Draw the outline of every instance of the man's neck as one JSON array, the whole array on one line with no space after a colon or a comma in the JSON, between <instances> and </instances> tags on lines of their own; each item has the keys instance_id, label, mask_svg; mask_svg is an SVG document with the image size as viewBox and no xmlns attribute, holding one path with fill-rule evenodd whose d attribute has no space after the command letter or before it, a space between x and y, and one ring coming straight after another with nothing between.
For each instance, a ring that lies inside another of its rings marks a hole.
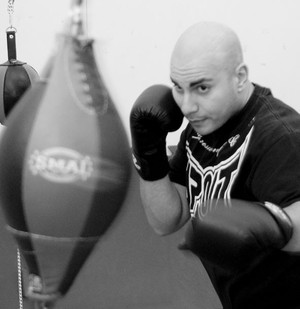
<instances>
[{"instance_id":1,"label":"man's neck","mask_svg":"<svg viewBox=\"0 0 300 309\"><path fill-rule=\"evenodd\" d=\"M249 99L251 96L254 90L254 85L249 81L247 86L245 90L244 105L245 106L249 100Z\"/></svg>"}]
</instances>

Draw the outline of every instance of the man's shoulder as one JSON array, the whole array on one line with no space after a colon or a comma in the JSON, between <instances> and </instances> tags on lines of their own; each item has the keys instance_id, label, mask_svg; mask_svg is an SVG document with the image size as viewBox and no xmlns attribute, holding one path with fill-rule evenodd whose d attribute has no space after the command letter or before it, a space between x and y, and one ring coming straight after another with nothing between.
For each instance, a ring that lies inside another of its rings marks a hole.
<instances>
[{"instance_id":1,"label":"man's shoulder","mask_svg":"<svg viewBox=\"0 0 300 309\"><path fill-rule=\"evenodd\" d=\"M274 135L275 133L278 135L287 135L295 133L295 134L300 133L300 115L298 111L286 103L272 95L263 95L262 93L259 97L261 107L258 112L256 116L255 125L260 127L260 131Z\"/></svg>"}]
</instances>

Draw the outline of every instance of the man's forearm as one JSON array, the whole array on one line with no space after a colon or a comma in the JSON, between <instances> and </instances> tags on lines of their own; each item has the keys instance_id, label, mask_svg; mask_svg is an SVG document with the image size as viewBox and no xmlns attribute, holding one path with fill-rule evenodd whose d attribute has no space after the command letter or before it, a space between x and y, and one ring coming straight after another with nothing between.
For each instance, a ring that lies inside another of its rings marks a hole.
<instances>
[{"instance_id":1,"label":"man's forearm","mask_svg":"<svg viewBox=\"0 0 300 309\"><path fill-rule=\"evenodd\" d=\"M185 189L183 186L177 185L171 182L168 176L156 181L146 181L140 178L140 188L142 203L144 207L149 223L156 232L161 235L165 235L173 232L179 229L189 218L189 213L185 193Z\"/></svg>"},{"instance_id":2,"label":"man's forearm","mask_svg":"<svg viewBox=\"0 0 300 309\"><path fill-rule=\"evenodd\" d=\"M289 216L292 222L293 226L293 233L292 237L285 247L282 249L285 251L297 253L299 254L300 250L300 202L298 201L284 209L285 211Z\"/></svg>"}]
</instances>

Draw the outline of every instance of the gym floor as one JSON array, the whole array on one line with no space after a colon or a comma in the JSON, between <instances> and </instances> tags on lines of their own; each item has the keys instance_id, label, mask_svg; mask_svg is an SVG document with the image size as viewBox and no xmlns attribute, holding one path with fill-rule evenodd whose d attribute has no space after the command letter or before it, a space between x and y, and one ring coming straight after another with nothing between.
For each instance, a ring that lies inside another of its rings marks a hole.
<instances>
[{"instance_id":1,"label":"gym floor","mask_svg":"<svg viewBox=\"0 0 300 309\"><path fill-rule=\"evenodd\" d=\"M68 308L77 309L87 308L92 309L162 309L215 309L222 307L199 260L191 254L177 249L178 243L183 239L184 229L170 236L160 237L155 234L147 223L141 204L138 191L138 181L134 171L133 177L127 198L121 211L109 230L99 242L81 270L67 295L57 302L55 309L64 309ZM1 282L0 291L0 298L1 308L10 309L20 308L18 297L17 249L15 244L5 228L5 223L1 212L0 221L0 266L0 278ZM34 309L33 304L23 299L23 309Z\"/></svg>"}]
</instances>

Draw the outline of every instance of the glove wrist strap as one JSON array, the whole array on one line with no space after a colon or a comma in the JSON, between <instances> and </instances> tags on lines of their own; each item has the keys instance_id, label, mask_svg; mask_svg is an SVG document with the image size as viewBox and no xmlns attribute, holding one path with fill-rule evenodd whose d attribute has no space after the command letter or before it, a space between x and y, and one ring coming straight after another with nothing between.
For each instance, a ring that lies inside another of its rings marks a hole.
<instances>
[{"instance_id":1,"label":"glove wrist strap","mask_svg":"<svg viewBox=\"0 0 300 309\"><path fill-rule=\"evenodd\" d=\"M163 178L167 175L169 171L169 167L168 158L165 152L164 154L161 153L157 153L149 155L138 156L134 151L133 154L133 162L137 171L142 179L149 181L153 181L158 180Z\"/></svg>"}]
</instances>

